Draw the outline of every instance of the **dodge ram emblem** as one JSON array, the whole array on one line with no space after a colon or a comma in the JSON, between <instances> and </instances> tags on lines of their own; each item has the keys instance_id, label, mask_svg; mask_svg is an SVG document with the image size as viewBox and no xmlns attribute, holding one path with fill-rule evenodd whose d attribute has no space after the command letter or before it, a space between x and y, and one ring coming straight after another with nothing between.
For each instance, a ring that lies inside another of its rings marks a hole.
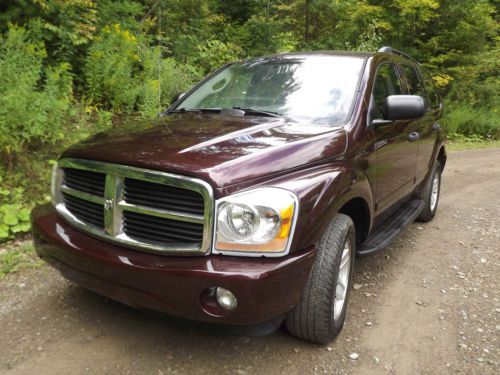
<instances>
[{"instance_id":1,"label":"dodge ram emblem","mask_svg":"<svg viewBox=\"0 0 500 375\"><path fill-rule=\"evenodd\" d=\"M110 210L113 206L113 200L111 199L106 199L104 204L104 208L107 210Z\"/></svg>"}]
</instances>

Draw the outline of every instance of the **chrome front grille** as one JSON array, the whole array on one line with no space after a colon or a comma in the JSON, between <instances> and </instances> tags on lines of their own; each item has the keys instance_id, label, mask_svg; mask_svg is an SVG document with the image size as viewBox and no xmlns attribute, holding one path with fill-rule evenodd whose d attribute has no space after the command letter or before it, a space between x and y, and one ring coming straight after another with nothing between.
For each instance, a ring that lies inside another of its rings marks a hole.
<instances>
[{"instance_id":1,"label":"chrome front grille","mask_svg":"<svg viewBox=\"0 0 500 375\"><path fill-rule=\"evenodd\" d=\"M53 181L53 200L57 211L75 227L94 236L123 245L141 250L165 254L191 255L208 253L210 248L213 214L213 197L211 187L202 180L138 168L86 160L66 159L59 160Z\"/></svg>"}]
</instances>

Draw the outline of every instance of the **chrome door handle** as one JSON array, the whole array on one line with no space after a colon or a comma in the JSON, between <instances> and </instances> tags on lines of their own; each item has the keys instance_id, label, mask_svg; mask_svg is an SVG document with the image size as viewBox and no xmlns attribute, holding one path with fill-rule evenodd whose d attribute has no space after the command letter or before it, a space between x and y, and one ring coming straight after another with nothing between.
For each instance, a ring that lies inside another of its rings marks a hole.
<instances>
[{"instance_id":1,"label":"chrome door handle","mask_svg":"<svg viewBox=\"0 0 500 375\"><path fill-rule=\"evenodd\" d=\"M408 140L411 141L415 141L419 139L420 138L420 134L417 132L413 132L408 135Z\"/></svg>"}]
</instances>

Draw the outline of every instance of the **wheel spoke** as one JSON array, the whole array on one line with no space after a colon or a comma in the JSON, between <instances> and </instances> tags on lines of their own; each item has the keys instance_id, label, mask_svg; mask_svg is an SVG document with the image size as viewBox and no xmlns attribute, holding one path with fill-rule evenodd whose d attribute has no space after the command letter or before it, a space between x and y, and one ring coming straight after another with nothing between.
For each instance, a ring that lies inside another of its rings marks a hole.
<instances>
[{"instance_id":1,"label":"wheel spoke","mask_svg":"<svg viewBox=\"0 0 500 375\"><path fill-rule=\"evenodd\" d=\"M350 258L347 252L347 256L343 256L341 260L340 269L341 270L345 269L344 268L350 260Z\"/></svg>"},{"instance_id":2,"label":"wheel spoke","mask_svg":"<svg viewBox=\"0 0 500 375\"><path fill-rule=\"evenodd\" d=\"M344 300L345 294L345 290L344 286L341 285L340 282L339 282L336 289L336 293L335 297L337 301L341 301Z\"/></svg>"},{"instance_id":3,"label":"wheel spoke","mask_svg":"<svg viewBox=\"0 0 500 375\"><path fill-rule=\"evenodd\" d=\"M345 291L346 287L344 280L343 280L340 278L339 278L337 286L341 287L343 293Z\"/></svg>"},{"instance_id":4,"label":"wheel spoke","mask_svg":"<svg viewBox=\"0 0 500 375\"><path fill-rule=\"evenodd\" d=\"M435 206L436 208L439 193L440 181L440 176L438 172L436 172L434 176L431 189L430 204L430 210L434 212Z\"/></svg>"},{"instance_id":5,"label":"wheel spoke","mask_svg":"<svg viewBox=\"0 0 500 375\"><path fill-rule=\"evenodd\" d=\"M349 278L350 274L351 258L351 242L349 238L347 238L342 251L339 264L336 286L335 287L335 296L333 310L334 319L337 319L339 317L343 310L347 293Z\"/></svg>"}]
</instances>

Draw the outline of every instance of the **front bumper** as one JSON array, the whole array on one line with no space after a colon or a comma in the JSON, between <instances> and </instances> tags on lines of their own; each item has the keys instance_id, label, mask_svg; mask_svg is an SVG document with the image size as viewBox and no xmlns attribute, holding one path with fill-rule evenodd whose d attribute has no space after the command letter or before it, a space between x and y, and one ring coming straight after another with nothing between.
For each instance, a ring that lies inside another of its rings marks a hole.
<instances>
[{"instance_id":1,"label":"front bumper","mask_svg":"<svg viewBox=\"0 0 500 375\"><path fill-rule=\"evenodd\" d=\"M291 310L299 301L314 259L315 249L311 248L280 258L251 258L214 255L194 257L166 256L144 253L124 248L93 238L74 229L61 218L50 205L43 205L32 211L33 236L37 253L44 260L56 268L71 281L86 288L133 307L156 310L177 316L200 321L241 325L252 325L268 321ZM235 310L228 312L214 306L207 291L218 286L231 290L238 299L238 305Z\"/></svg>"}]
</instances>

